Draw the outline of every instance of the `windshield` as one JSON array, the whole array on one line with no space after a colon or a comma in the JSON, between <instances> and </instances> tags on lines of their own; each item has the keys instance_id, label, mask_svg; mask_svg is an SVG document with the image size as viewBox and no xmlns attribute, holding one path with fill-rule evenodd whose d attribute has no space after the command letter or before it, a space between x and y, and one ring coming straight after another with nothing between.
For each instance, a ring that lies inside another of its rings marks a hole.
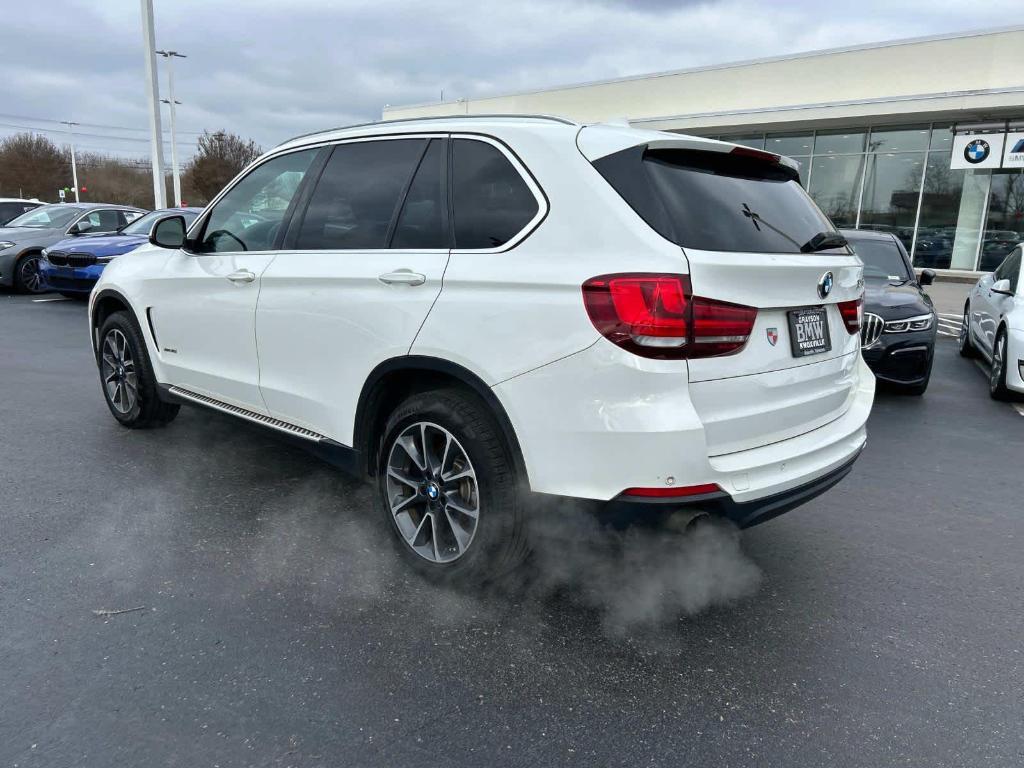
<instances>
[{"instance_id":1,"label":"windshield","mask_svg":"<svg viewBox=\"0 0 1024 768\"><path fill-rule=\"evenodd\" d=\"M184 210L177 211L169 210L157 210L148 213L123 227L119 231L120 234L136 235L143 235L148 236L153 225L158 219L177 214L185 218L186 228L192 223L198 214L196 212Z\"/></svg>"},{"instance_id":2,"label":"windshield","mask_svg":"<svg viewBox=\"0 0 1024 768\"><path fill-rule=\"evenodd\" d=\"M26 213L12 220L5 226L12 227L59 228L67 226L82 212L80 208L68 207L59 204L41 207Z\"/></svg>"},{"instance_id":3,"label":"windshield","mask_svg":"<svg viewBox=\"0 0 1024 768\"><path fill-rule=\"evenodd\" d=\"M727 153L691 150L645 150L641 145L596 160L593 165L631 207L654 229L667 239L681 246L710 251L767 253L801 253L820 234L837 235L836 230L799 184L796 172L785 166L759 158ZM849 253L844 245L831 249L836 253Z\"/></svg>"},{"instance_id":4,"label":"windshield","mask_svg":"<svg viewBox=\"0 0 1024 768\"><path fill-rule=\"evenodd\" d=\"M910 279L906 265L898 246L895 241L880 239L855 239L850 242L855 252L861 259L864 264L864 276L867 280L872 278L903 282Z\"/></svg>"}]
</instances>

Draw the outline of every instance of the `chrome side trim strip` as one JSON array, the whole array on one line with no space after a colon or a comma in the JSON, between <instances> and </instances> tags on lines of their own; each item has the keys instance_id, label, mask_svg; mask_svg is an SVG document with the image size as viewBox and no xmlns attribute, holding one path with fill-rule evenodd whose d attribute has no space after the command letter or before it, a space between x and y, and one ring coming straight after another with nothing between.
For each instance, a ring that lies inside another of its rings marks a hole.
<instances>
[{"instance_id":1,"label":"chrome side trim strip","mask_svg":"<svg viewBox=\"0 0 1024 768\"><path fill-rule=\"evenodd\" d=\"M184 399L213 408L225 413L243 418L255 423L270 427L287 434L315 442L327 440L326 436L272 417L261 414L196 393L172 385L167 389L171 394Z\"/></svg>"}]
</instances>

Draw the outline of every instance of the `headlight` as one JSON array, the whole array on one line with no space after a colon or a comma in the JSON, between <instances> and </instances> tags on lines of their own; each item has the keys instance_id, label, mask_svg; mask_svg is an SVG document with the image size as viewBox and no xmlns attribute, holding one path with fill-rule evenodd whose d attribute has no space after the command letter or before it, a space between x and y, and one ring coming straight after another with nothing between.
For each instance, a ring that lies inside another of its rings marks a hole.
<instances>
[{"instance_id":1,"label":"headlight","mask_svg":"<svg viewBox=\"0 0 1024 768\"><path fill-rule=\"evenodd\" d=\"M928 330L932 325L934 317L932 314L928 314L897 320L886 321L884 328L884 332L889 333L898 333Z\"/></svg>"},{"instance_id":2,"label":"headlight","mask_svg":"<svg viewBox=\"0 0 1024 768\"><path fill-rule=\"evenodd\" d=\"M111 255L106 256L97 256L95 260L95 264L106 264L113 260L117 256Z\"/></svg>"},{"instance_id":3,"label":"headlight","mask_svg":"<svg viewBox=\"0 0 1024 768\"><path fill-rule=\"evenodd\" d=\"M0 241L0 250L12 247L16 244L10 241Z\"/></svg>"}]
</instances>

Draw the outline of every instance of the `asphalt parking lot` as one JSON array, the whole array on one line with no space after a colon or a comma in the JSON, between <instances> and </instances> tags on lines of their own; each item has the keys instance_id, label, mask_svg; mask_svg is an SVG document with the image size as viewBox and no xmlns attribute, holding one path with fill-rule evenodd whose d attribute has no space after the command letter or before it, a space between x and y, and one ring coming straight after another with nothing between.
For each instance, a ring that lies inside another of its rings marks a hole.
<instances>
[{"instance_id":1,"label":"asphalt parking lot","mask_svg":"<svg viewBox=\"0 0 1024 768\"><path fill-rule=\"evenodd\" d=\"M957 356L952 338L940 338L932 387L922 399L880 393L872 416L868 448L850 476L823 498L732 540L628 537L576 561L583 573L534 574L532 581L475 596L428 587L398 565L370 508L370 493L306 454L242 423L188 408L165 430L132 433L117 426L104 406L87 341L84 304L2 295L0 301L0 766L511 765L1007 766L1024 764L1024 481L1024 418L1015 407L990 401L982 372ZM652 561L663 563L667 545L693 566L646 571ZM558 570L550 558L534 567Z\"/></svg>"}]
</instances>

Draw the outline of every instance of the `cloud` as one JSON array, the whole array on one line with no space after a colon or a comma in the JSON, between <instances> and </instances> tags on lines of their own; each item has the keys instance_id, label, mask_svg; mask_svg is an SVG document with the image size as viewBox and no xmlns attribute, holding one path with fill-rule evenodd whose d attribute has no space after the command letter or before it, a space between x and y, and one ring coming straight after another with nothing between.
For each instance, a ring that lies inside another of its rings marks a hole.
<instances>
[{"instance_id":1,"label":"cloud","mask_svg":"<svg viewBox=\"0 0 1024 768\"><path fill-rule=\"evenodd\" d=\"M783 3L729 2L672 2L668 0L524 0L518 3L453 0L331 3L308 0L209 3L204 0L155 0L157 44L189 55L176 63L179 128L186 157L197 130L227 128L269 147L295 134L378 118L384 104L420 103L445 98L471 97L866 42L955 31L985 23L952 2L891 3L874 0L830 4L827 15L811 0ZM84 147L146 156L146 107L139 12L137 0L97 3L78 0L52 0L45 4L25 4L4 20L5 83L0 132L14 133L13 124L59 129L41 118L120 126L123 130L81 128L88 133L118 134L119 138L81 137ZM1024 23L1024 8L1016 1L996 0L988 5L986 19L993 24Z\"/></svg>"}]
</instances>

